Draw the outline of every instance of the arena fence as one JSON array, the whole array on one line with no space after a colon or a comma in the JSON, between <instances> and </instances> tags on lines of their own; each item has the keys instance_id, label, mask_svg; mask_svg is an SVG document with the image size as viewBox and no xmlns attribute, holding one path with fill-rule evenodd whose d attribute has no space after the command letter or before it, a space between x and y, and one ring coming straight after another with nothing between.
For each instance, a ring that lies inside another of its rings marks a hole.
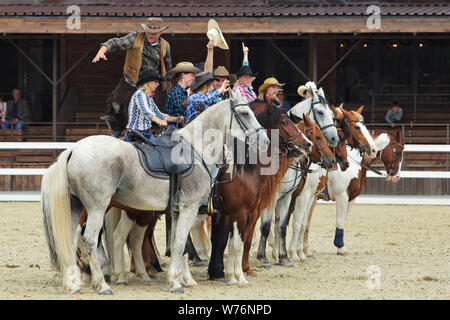
<instances>
[{"instance_id":1,"label":"arena fence","mask_svg":"<svg viewBox=\"0 0 450 320\"><path fill-rule=\"evenodd\" d=\"M361 195L355 201L355 203L380 204L403 204L426 205L450 205L450 197L433 197L417 195L413 197L409 196L392 196L370 195ZM72 142L2 142L0 145L0 150L11 149L33 149L37 150L42 149L46 149L57 150L66 149L75 144ZM0 192L0 201L40 201L39 191L15 191L13 192ZM416 178L422 178L431 179L436 178L443 179L450 179L450 171L402 171L401 179ZM442 152L450 153L450 145L430 145L406 144L403 152L444 153ZM43 175L47 169L43 168L0 168L0 175ZM366 176L369 178L385 178L369 171ZM319 201L319 203L334 203L332 202L327 202ZM379 170L384 174L386 172Z\"/></svg>"}]
</instances>

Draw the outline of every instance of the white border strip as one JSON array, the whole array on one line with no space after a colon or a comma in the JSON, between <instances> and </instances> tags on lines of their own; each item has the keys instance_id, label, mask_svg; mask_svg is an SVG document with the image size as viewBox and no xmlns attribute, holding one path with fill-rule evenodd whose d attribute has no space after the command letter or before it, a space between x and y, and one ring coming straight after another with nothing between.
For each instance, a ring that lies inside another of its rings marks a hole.
<instances>
[{"instance_id":1,"label":"white border strip","mask_svg":"<svg viewBox=\"0 0 450 320\"><path fill-rule=\"evenodd\" d=\"M396 196L380 195L376 196L372 195L361 195L355 199L352 203L359 204L378 205L382 204L387 205L415 205L438 206L450 206L450 197L446 196ZM0 192L0 202L40 202L40 192L34 191L19 191L17 192ZM335 205L335 201L330 201L326 202L319 199L318 204Z\"/></svg>"},{"instance_id":2,"label":"white border strip","mask_svg":"<svg viewBox=\"0 0 450 320\"><path fill-rule=\"evenodd\" d=\"M0 145L0 149L65 149L69 148L75 144L75 142L1 142Z\"/></svg>"}]
</instances>

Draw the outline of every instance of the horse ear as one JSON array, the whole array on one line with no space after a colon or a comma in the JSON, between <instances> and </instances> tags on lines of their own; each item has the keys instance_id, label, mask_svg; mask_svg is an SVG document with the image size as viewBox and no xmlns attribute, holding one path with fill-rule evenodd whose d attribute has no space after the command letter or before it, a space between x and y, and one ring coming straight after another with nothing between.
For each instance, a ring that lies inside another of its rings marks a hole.
<instances>
[{"instance_id":1,"label":"horse ear","mask_svg":"<svg viewBox=\"0 0 450 320\"><path fill-rule=\"evenodd\" d=\"M304 115L303 113L303 118L306 123L311 126L312 124L311 118L310 118L309 114L305 113Z\"/></svg>"},{"instance_id":2,"label":"horse ear","mask_svg":"<svg viewBox=\"0 0 450 320\"><path fill-rule=\"evenodd\" d=\"M330 105L331 110L333 111L334 115L337 115L335 116L339 115L339 111L333 106L335 105Z\"/></svg>"},{"instance_id":3,"label":"horse ear","mask_svg":"<svg viewBox=\"0 0 450 320\"><path fill-rule=\"evenodd\" d=\"M230 89L232 88L228 88L228 93L231 100L235 99L234 98L234 94L232 90Z\"/></svg>"},{"instance_id":4,"label":"horse ear","mask_svg":"<svg viewBox=\"0 0 450 320\"><path fill-rule=\"evenodd\" d=\"M320 87L318 91L318 95L319 95L325 98L325 96L324 91L322 87Z\"/></svg>"},{"instance_id":5,"label":"horse ear","mask_svg":"<svg viewBox=\"0 0 450 320\"><path fill-rule=\"evenodd\" d=\"M360 114L361 114L364 108L364 105L362 105L355 111Z\"/></svg>"},{"instance_id":6,"label":"horse ear","mask_svg":"<svg viewBox=\"0 0 450 320\"><path fill-rule=\"evenodd\" d=\"M294 114L295 113L290 112L288 115L291 120L294 124L297 124L301 122L302 120L302 119Z\"/></svg>"},{"instance_id":7,"label":"horse ear","mask_svg":"<svg viewBox=\"0 0 450 320\"><path fill-rule=\"evenodd\" d=\"M343 109L343 103L342 101L338 108L341 109Z\"/></svg>"}]
</instances>

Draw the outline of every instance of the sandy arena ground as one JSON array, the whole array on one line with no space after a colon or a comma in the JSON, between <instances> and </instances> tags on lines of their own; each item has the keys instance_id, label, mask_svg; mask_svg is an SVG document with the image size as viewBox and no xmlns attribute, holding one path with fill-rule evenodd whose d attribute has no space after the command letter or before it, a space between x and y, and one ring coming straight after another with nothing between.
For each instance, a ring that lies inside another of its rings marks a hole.
<instances>
[{"instance_id":1,"label":"sandy arena ground","mask_svg":"<svg viewBox=\"0 0 450 320\"><path fill-rule=\"evenodd\" d=\"M206 280L206 267L191 267L192 275L199 285L194 289L186 289L184 294L170 294L166 288L167 267L153 282L145 283L129 275L131 283L127 286L112 285L114 296L101 297L94 292L86 278L82 289L83 294L72 297L62 293L60 275L50 269L48 251L42 224L39 203L0 203L0 299L197 299L379 299L450 299L450 209L446 207L370 205L354 205L349 214L345 231L345 245L352 253L347 257L337 256L333 241L335 225L335 209L333 205L318 205L312 221L310 240L315 256L303 263L296 263L294 268L275 266L268 270L260 268L255 256L251 257L251 265L257 272L257 277L247 277L252 285L244 287L231 286ZM381 273L379 287L370 289L368 266L378 266ZM163 218L157 226L156 237L160 252L164 252L164 223ZM273 262L270 248L269 259Z\"/></svg>"}]
</instances>

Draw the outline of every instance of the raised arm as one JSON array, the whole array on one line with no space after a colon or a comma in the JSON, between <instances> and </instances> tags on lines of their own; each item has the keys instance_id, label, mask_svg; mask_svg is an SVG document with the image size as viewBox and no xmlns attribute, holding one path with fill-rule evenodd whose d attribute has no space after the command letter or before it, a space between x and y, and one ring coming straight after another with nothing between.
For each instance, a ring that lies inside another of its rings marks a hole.
<instances>
[{"instance_id":1,"label":"raised arm","mask_svg":"<svg viewBox=\"0 0 450 320\"><path fill-rule=\"evenodd\" d=\"M214 43L211 39L206 46L207 48L207 55L204 66L204 71L208 71L212 73L213 69L213 63L214 47Z\"/></svg>"},{"instance_id":2,"label":"raised arm","mask_svg":"<svg viewBox=\"0 0 450 320\"><path fill-rule=\"evenodd\" d=\"M248 54L249 50L248 47L245 46L244 42L242 42L243 57L243 61L242 65L244 66L248 66L249 64L248 58Z\"/></svg>"}]
</instances>

